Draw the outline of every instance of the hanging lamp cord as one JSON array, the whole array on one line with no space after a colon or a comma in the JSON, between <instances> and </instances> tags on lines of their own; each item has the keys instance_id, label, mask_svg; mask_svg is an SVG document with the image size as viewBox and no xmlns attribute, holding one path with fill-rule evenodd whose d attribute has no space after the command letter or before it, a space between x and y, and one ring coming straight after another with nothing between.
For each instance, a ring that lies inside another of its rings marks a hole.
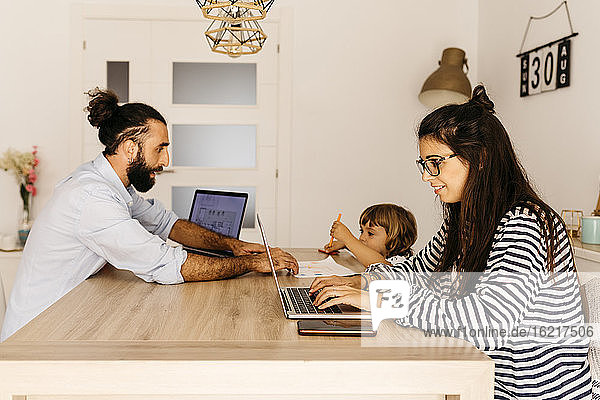
<instances>
[{"instance_id":1,"label":"hanging lamp cord","mask_svg":"<svg viewBox=\"0 0 600 400\"><path fill-rule=\"evenodd\" d=\"M541 20L549 17L555 13L564 5L566 12L568 20L571 33L570 37L574 35L571 18L567 3L567 1L565 0L551 12L543 16L538 17L530 16L521 45L519 55L523 53L523 47L525 43L530 27L532 20Z\"/></svg>"}]
</instances>

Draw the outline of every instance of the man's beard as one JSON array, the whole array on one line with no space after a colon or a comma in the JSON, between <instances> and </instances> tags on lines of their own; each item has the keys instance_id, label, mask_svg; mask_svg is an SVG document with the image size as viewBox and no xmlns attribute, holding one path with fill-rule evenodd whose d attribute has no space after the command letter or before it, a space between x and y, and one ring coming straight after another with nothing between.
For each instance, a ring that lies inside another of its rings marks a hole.
<instances>
[{"instance_id":1,"label":"man's beard","mask_svg":"<svg viewBox=\"0 0 600 400\"><path fill-rule=\"evenodd\" d=\"M147 192L155 185L155 178L151 176L152 172L162 171L162 167L152 168L148 166L144 157L143 158L141 148L136 158L129 166L127 169L127 176L131 185L133 185L136 190L140 192Z\"/></svg>"}]
</instances>

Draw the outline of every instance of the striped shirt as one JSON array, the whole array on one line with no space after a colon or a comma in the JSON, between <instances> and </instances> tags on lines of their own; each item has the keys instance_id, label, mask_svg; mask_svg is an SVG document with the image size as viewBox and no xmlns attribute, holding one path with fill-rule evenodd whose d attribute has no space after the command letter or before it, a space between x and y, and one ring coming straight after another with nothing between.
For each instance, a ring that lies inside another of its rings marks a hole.
<instances>
[{"instance_id":1,"label":"striped shirt","mask_svg":"<svg viewBox=\"0 0 600 400\"><path fill-rule=\"evenodd\" d=\"M403 279L409 281L411 288L408 315L397 323L422 329L428 334L456 336L469 341L492 358L495 364L495 399L591 399L591 376L587 356L590 336L584 324L579 287L569 241L563 226L557 220L554 273L549 272L546 260L546 249L539 222L529 208L520 205L506 213L497 227L485 270L476 276L474 288L464 296L457 296L453 290L456 286L455 274L433 272L440 261L446 239L445 225L418 254L392 266L381 264L373 264L364 272L368 281L383 279Z\"/></svg>"}]
</instances>

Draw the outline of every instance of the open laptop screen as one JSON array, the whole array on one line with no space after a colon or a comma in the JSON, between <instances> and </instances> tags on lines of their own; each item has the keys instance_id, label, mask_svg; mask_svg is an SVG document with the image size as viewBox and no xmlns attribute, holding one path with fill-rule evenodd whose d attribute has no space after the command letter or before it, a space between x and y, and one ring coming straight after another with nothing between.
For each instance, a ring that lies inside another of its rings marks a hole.
<instances>
[{"instance_id":1,"label":"open laptop screen","mask_svg":"<svg viewBox=\"0 0 600 400\"><path fill-rule=\"evenodd\" d=\"M241 228L248 196L248 193L229 192L199 189L195 193L190 213L189 220L209 230L234 238L239 238Z\"/></svg>"}]
</instances>

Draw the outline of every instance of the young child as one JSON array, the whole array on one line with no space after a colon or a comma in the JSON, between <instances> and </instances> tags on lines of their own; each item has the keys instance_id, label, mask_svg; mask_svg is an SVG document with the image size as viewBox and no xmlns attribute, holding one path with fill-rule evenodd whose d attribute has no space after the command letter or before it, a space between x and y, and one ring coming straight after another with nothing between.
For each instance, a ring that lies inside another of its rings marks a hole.
<instances>
[{"instance_id":1,"label":"young child","mask_svg":"<svg viewBox=\"0 0 600 400\"><path fill-rule=\"evenodd\" d=\"M399 262L413 253L411 247L417 239L417 227L415 218L411 212L394 204L378 204L369 207L362 212L359 221L361 234L358 240L342 222L335 221L331 227L330 236L337 240L330 244L324 246L324 252L331 253L346 247L358 260L362 264L366 267L374 263L388 263Z\"/></svg>"},{"instance_id":2,"label":"young child","mask_svg":"<svg viewBox=\"0 0 600 400\"><path fill-rule=\"evenodd\" d=\"M421 121L417 133L419 146L417 164L423 180L443 204L443 223L437 234L416 254L399 263L371 265L361 276L316 278L311 287L311 293L319 292L312 303L321 309L340 304L348 304L365 309L371 305L365 298L370 282L383 279L404 280L410 283L408 314L397 322L427 331L449 329L487 354L495 363L495 399L592 399L592 382L588 357L590 337L586 335L521 335L501 334L517 327L541 331L555 326L585 327L582 299L571 245L562 219L535 191L517 157L507 131L495 114L494 105L482 85L474 88L471 100L461 104L448 104L433 111Z\"/></svg>"}]
</instances>

